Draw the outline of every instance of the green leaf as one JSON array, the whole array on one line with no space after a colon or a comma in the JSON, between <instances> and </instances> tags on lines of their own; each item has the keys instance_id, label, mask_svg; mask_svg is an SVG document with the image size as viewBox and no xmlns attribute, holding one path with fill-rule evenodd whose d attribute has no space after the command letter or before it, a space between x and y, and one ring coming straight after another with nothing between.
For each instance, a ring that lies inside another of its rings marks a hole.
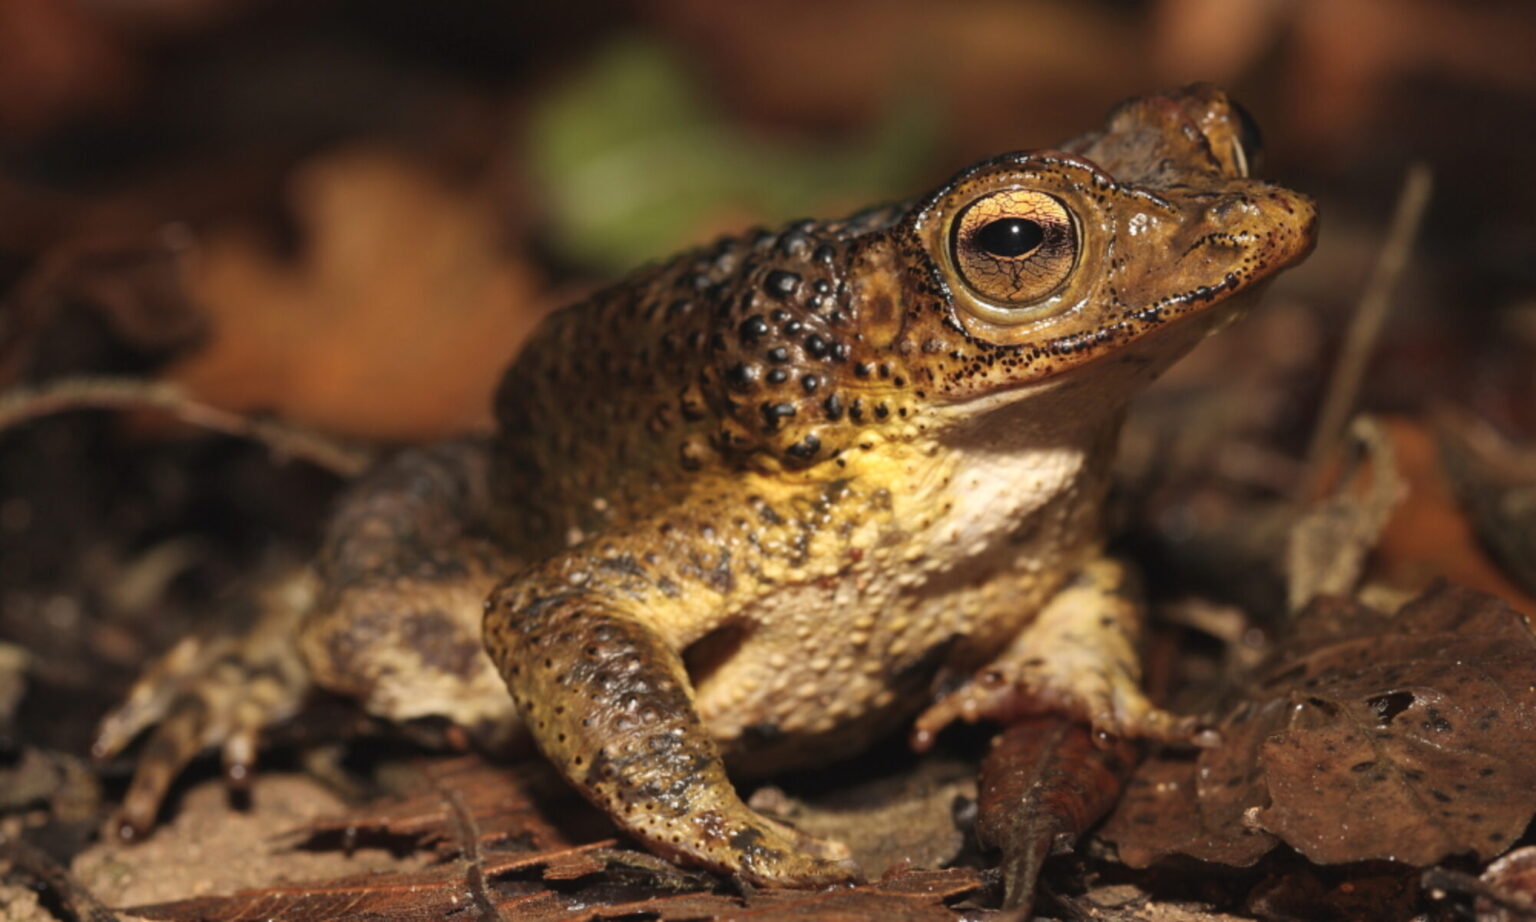
<instances>
[{"instance_id":1,"label":"green leaf","mask_svg":"<svg viewBox=\"0 0 1536 922\"><path fill-rule=\"evenodd\" d=\"M700 90L700 81L665 45L633 37L608 45L565 83L554 88L532 111L528 140L530 165L551 213L550 243L561 256L597 271L613 274L699 241L700 236L750 221L776 223L802 216L841 211L907 194L937 145L937 109L917 94L886 110L863 136L838 147L763 139L728 121Z\"/></svg>"}]
</instances>

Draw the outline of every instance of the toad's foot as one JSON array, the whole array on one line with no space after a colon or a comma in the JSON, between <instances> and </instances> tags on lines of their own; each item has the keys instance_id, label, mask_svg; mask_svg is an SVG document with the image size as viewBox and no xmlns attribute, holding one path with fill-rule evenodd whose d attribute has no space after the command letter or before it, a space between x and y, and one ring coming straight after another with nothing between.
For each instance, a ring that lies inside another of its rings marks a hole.
<instances>
[{"instance_id":1,"label":"toad's foot","mask_svg":"<svg viewBox=\"0 0 1536 922\"><path fill-rule=\"evenodd\" d=\"M150 830L170 785L190 760L209 747L221 749L226 779L239 786L247 780L254 763L261 731L297 713L310 683L293 642L297 626L314 599L315 579L309 569L293 569L266 585L257 595L258 621L245 637L189 637L172 648L137 681L123 704L103 718L91 750L98 760L118 755L139 733L152 728L125 799L113 822L120 836L142 835Z\"/></svg>"},{"instance_id":2,"label":"toad's foot","mask_svg":"<svg viewBox=\"0 0 1536 922\"><path fill-rule=\"evenodd\" d=\"M590 586L576 590L567 579L554 584L528 576L499 588L486 608L486 644L539 748L578 790L652 850L673 859L737 877L759 886L812 887L857 880L861 874L843 845L816 839L757 813L743 803L729 781L718 748L697 713L680 654L660 634L627 611L625 603Z\"/></svg>"},{"instance_id":3,"label":"toad's foot","mask_svg":"<svg viewBox=\"0 0 1536 922\"><path fill-rule=\"evenodd\" d=\"M1098 733L1184 744L1199 743L1207 732L1199 718L1172 714L1153 705L1141 689L1141 669L1137 648L1142 626L1141 605L1134 599L1129 577L1123 565L1103 557L1088 564L1043 609L993 664L950 695L933 704L915 722L911 738L915 749L927 750L944 727L957 720L973 723L982 719L1008 721L1027 714L1050 711L1067 714L1090 723Z\"/></svg>"}]
</instances>

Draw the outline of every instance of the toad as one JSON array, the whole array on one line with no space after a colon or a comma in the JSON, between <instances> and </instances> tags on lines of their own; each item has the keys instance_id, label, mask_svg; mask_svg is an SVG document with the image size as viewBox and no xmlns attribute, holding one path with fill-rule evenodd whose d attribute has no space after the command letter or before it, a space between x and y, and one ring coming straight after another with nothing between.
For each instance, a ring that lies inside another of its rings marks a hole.
<instances>
[{"instance_id":1,"label":"toad","mask_svg":"<svg viewBox=\"0 0 1536 922\"><path fill-rule=\"evenodd\" d=\"M295 712L311 688L343 693L392 720L442 717L489 745L526 733L570 784L656 853L763 885L814 886L857 876L842 845L814 839L745 805L729 777L817 764L852 753L914 717L922 741L955 717L977 719L1029 703L1083 718L1104 734L1186 740L1196 724L1154 707L1141 692L1137 645L1143 622L1122 564L1105 556L1101 514L1126 402L1199 340L1248 306L1277 272L1301 260L1314 244L1315 209L1306 197L1250 175L1257 137L1245 115L1216 88L1197 86L1123 103L1099 129L1051 149L1006 154L970 167L918 201L731 238L650 267L547 319L498 387L496 436L401 452L359 481L340 501L315 562L273 589L257 627L243 639L183 644L151 671L103 726L97 753L116 753L141 729L158 723L123 808L128 828L147 829L171 779L201 747L219 745L236 775L250 767L259 730ZM959 687L934 703L932 688Z\"/></svg>"}]
</instances>

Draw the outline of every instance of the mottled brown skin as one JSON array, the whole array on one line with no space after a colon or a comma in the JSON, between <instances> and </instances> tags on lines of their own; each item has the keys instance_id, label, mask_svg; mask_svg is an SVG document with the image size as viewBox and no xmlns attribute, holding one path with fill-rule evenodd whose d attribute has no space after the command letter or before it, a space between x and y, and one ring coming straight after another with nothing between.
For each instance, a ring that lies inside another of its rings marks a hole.
<instances>
[{"instance_id":1,"label":"mottled brown skin","mask_svg":"<svg viewBox=\"0 0 1536 922\"><path fill-rule=\"evenodd\" d=\"M1008 155L974 166L918 203L728 240L650 268L551 318L507 374L496 399L500 433L493 447L464 443L404 454L358 485L337 516L318 564L318 600L287 615L313 682L359 696L371 710L399 719L445 715L484 741L506 740L520 723L569 782L657 852L763 884L810 886L855 876L839 844L815 841L744 806L725 772L814 764L857 749L922 708L938 679L976 676L917 722L919 744L948 722L1046 706L1077 713L1106 732L1180 739L1194 724L1153 708L1139 691L1139 609L1122 590L1123 570L1102 556L1100 512L1125 401L1312 246L1315 213L1307 198L1247 175L1246 123L1218 90L1196 87L1126 103L1099 130L1053 150ZM163 693L156 706L129 704L103 732L103 752L174 710ZM162 759L128 797L129 823L148 824L169 775ZM290 710L303 681L233 723L232 737ZM201 740L221 739L203 720Z\"/></svg>"}]
</instances>

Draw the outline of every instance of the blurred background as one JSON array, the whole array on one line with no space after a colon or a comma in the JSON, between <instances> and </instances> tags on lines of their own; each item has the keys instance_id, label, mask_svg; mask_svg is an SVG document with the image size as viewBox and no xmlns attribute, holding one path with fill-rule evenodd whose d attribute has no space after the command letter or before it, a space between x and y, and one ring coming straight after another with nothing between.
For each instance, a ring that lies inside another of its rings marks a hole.
<instances>
[{"instance_id":1,"label":"blurred background","mask_svg":"<svg viewBox=\"0 0 1536 922\"><path fill-rule=\"evenodd\" d=\"M399 439L438 435L481 418L488 385L537 315L649 258L752 224L841 211L918 192L970 161L1012 149L1047 146L1093 125L1123 97L1202 78L1223 83L1256 114L1267 136L1268 173L1323 200L1326 226L1307 296L1322 311L1353 297L1408 160L1428 160L1439 189L1398 319L1433 310L1437 353L1445 329L1480 339L1491 324L1529 340L1536 273L1536 144L1536 12L1527 2L1400 0L959 0L770 0L729 6L702 0L551 4L394 0L5 0L0 3L0 290L15 317L7 327L6 377L51 359L15 342L51 320L36 288L61 285L43 299L93 302L116 334L165 349L165 375L220 406L264 410L351 434ZM166 303L171 285L149 286L156 259L173 261L186 304ZM1399 387L1443 389L1447 382L1416 373Z\"/></svg>"},{"instance_id":2,"label":"blurred background","mask_svg":"<svg viewBox=\"0 0 1536 922\"><path fill-rule=\"evenodd\" d=\"M476 0L0 0L0 388L107 373L175 383L208 404L374 441L418 441L484 425L492 383L539 317L639 263L725 232L917 194L969 162L1012 149L1047 146L1094 126L1118 99L1202 78L1226 85L1265 129L1268 175L1319 198L1325 220L1317 253L1276 285L1268 307L1192 356L1152 395L1127 440L1130 481L1237 485L1243 496L1288 494L1348 319L1378 251L1408 163L1431 165L1435 195L1367 376L1361 404L1412 421L1445 401L1524 439L1536 432L1536 6L1524 0L806 0L511 3ZM0 643L30 652L32 687L64 692L79 716L33 706L18 734L79 752L94 720L146 658L197 623L277 546L303 553L338 479L303 464L278 465L264 449L137 415L68 414L0 433ZM1185 493L1147 490L1143 518L1173 546L1219 530L1222 512Z\"/></svg>"}]
</instances>

